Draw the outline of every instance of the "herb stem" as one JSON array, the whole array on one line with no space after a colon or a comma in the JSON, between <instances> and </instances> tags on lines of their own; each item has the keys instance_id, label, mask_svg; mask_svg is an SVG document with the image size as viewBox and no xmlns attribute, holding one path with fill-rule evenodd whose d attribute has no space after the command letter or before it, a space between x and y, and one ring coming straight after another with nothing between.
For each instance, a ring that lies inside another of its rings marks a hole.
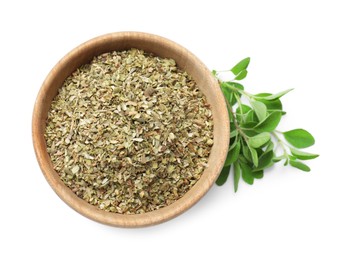
<instances>
[{"instance_id":1,"label":"herb stem","mask_svg":"<svg viewBox=\"0 0 340 260\"><path fill-rule=\"evenodd\" d=\"M223 73L230 72L230 70L218 70L220 71L216 71L216 73Z\"/></svg>"},{"instance_id":2,"label":"herb stem","mask_svg":"<svg viewBox=\"0 0 340 260\"><path fill-rule=\"evenodd\" d=\"M249 98L253 96L253 95L243 90L237 88L231 85L227 82L224 82L226 87L227 87L233 91L235 92L239 92L239 93L248 97Z\"/></svg>"},{"instance_id":3,"label":"herb stem","mask_svg":"<svg viewBox=\"0 0 340 260\"><path fill-rule=\"evenodd\" d=\"M273 131L272 134L277 140L279 146L280 145L283 150L284 154L283 154L285 158L289 159L288 158L288 155L287 150L284 143L279 137L276 132L277 132L279 131Z\"/></svg>"},{"instance_id":4,"label":"herb stem","mask_svg":"<svg viewBox=\"0 0 340 260\"><path fill-rule=\"evenodd\" d=\"M233 111L232 107L227 99L225 99L225 101L227 105L228 110L229 110L232 117L232 120L235 126L235 127L239 133L244 139L247 143L248 138L247 134L246 136L245 134L242 130L238 123L236 118L233 112Z\"/></svg>"},{"instance_id":5,"label":"herb stem","mask_svg":"<svg viewBox=\"0 0 340 260\"><path fill-rule=\"evenodd\" d=\"M237 101L238 105L240 109L241 115L243 116L243 110L241 101L239 96L237 95L235 95L235 97ZM243 122L243 118L242 116L241 119Z\"/></svg>"}]
</instances>

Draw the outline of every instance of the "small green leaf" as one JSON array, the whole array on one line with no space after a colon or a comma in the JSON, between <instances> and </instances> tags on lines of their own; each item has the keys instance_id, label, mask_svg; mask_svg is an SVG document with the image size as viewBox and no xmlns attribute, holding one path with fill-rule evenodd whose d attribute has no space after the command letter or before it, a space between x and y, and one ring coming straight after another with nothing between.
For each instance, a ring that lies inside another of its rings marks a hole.
<instances>
[{"instance_id":1,"label":"small green leaf","mask_svg":"<svg viewBox=\"0 0 340 260\"><path fill-rule=\"evenodd\" d=\"M261 98L264 97L266 97L271 95L273 94L267 93L260 93L256 95L253 97L257 100L259 100L266 105L268 111L277 110L283 111L282 110L283 107L281 102L280 99L270 100L266 100Z\"/></svg>"},{"instance_id":2,"label":"small green leaf","mask_svg":"<svg viewBox=\"0 0 340 260\"><path fill-rule=\"evenodd\" d=\"M227 82L227 84L235 88L240 90L244 90L244 86L242 84L235 82Z\"/></svg>"},{"instance_id":3,"label":"small green leaf","mask_svg":"<svg viewBox=\"0 0 340 260\"><path fill-rule=\"evenodd\" d=\"M233 165L234 167L234 191L237 192L238 188L238 186L241 174L240 164L239 164L237 160Z\"/></svg>"},{"instance_id":4,"label":"small green leaf","mask_svg":"<svg viewBox=\"0 0 340 260\"><path fill-rule=\"evenodd\" d=\"M245 182L251 185L253 184L254 180L254 178L252 172L251 167L246 164L242 163L240 164L242 172L242 177Z\"/></svg>"},{"instance_id":5,"label":"small green leaf","mask_svg":"<svg viewBox=\"0 0 340 260\"><path fill-rule=\"evenodd\" d=\"M235 162L238 158L240 151L240 149L241 145L239 140L236 145L233 149L229 150L227 157L227 158L224 165L227 166L228 166Z\"/></svg>"},{"instance_id":6,"label":"small green leaf","mask_svg":"<svg viewBox=\"0 0 340 260\"><path fill-rule=\"evenodd\" d=\"M234 93L228 89L224 87L221 87L222 92L225 98L229 103L232 107L236 102L236 100L234 96Z\"/></svg>"},{"instance_id":7,"label":"small green leaf","mask_svg":"<svg viewBox=\"0 0 340 260\"><path fill-rule=\"evenodd\" d=\"M291 153L298 159L303 160L308 160L316 158L320 155L316 154L314 154L305 152L292 148L290 148Z\"/></svg>"},{"instance_id":8,"label":"small green leaf","mask_svg":"<svg viewBox=\"0 0 340 260\"><path fill-rule=\"evenodd\" d=\"M275 162L273 163L279 162L284 159L285 159L285 156L283 156L275 157L277 156L273 157L272 161Z\"/></svg>"},{"instance_id":9,"label":"small green leaf","mask_svg":"<svg viewBox=\"0 0 340 260\"><path fill-rule=\"evenodd\" d=\"M247 161L252 162L252 158L251 153L248 147L248 146L243 144L242 147L242 153Z\"/></svg>"},{"instance_id":10,"label":"small green leaf","mask_svg":"<svg viewBox=\"0 0 340 260\"><path fill-rule=\"evenodd\" d=\"M271 141L269 141L265 149L264 154L265 154L273 150L274 146L274 143Z\"/></svg>"},{"instance_id":11,"label":"small green leaf","mask_svg":"<svg viewBox=\"0 0 340 260\"><path fill-rule=\"evenodd\" d=\"M238 162L239 161L240 163L244 163L247 164L252 162L250 161L251 162L247 161L247 159L241 154L240 154ZM250 152L249 153L250 155Z\"/></svg>"},{"instance_id":12,"label":"small green leaf","mask_svg":"<svg viewBox=\"0 0 340 260\"><path fill-rule=\"evenodd\" d=\"M256 171L254 172L253 170L252 174L254 178L259 179L263 178L264 174L263 170L259 170L261 171Z\"/></svg>"},{"instance_id":13,"label":"small green leaf","mask_svg":"<svg viewBox=\"0 0 340 260\"><path fill-rule=\"evenodd\" d=\"M233 130L237 130L235 124L231 122L230 125L230 132L235 131Z\"/></svg>"},{"instance_id":14,"label":"small green leaf","mask_svg":"<svg viewBox=\"0 0 340 260\"><path fill-rule=\"evenodd\" d=\"M262 132L264 133L261 133L249 138L248 141L249 145L254 148L258 148L262 146L267 143L270 139L270 133L266 132Z\"/></svg>"},{"instance_id":15,"label":"small green leaf","mask_svg":"<svg viewBox=\"0 0 340 260\"><path fill-rule=\"evenodd\" d=\"M244 123L258 123L254 121L256 121L255 112L254 110L251 110L246 113L248 114L245 114L244 119Z\"/></svg>"},{"instance_id":16,"label":"small green leaf","mask_svg":"<svg viewBox=\"0 0 340 260\"><path fill-rule=\"evenodd\" d=\"M241 104L241 107L237 107L236 112L238 114L245 114L249 111L253 109L249 106L244 104Z\"/></svg>"},{"instance_id":17,"label":"small green leaf","mask_svg":"<svg viewBox=\"0 0 340 260\"><path fill-rule=\"evenodd\" d=\"M284 91L283 91L276 94L273 94L265 96L258 96L258 95L254 98L257 98L259 100L275 100L280 98L284 95L293 90L294 89L289 89Z\"/></svg>"},{"instance_id":18,"label":"small green leaf","mask_svg":"<svg viewBox=\"0 0 340 260\"><path fill-rule=\"evenodd\" d=\"M276 128L279 123L281 119L282 114L278 111L275 111L270 114L261 122L257 124L254 128L254 130L260 133L263 132L271 132Z\"/></svg>"},{"instance_id":19,"label":"small green leaf","mask_svg":"<svg viewBox=\"0 0 340 260\"><path fill-rule=\"evenodd\" d=\"M296 157L292 155L288 155L289 159L293 161L297 160L297 158Z\"/></svg>"},{"instance_id":20,"label":"small green leaf","mask_svg":"<svg viewBox=\"0 0 340 260\"><path fill-rule=\"evenodd\" d=\"M230 132L230 138L236 137L238 135L238 131L236 130L234 130Z\"/></svg>"},{"instance_id":21,"label":"small green leaf","mask_svg":"<svg viewBox=\"0 0 340 260\"><path fill-rule=\"evenodd\" d=\"M267 112L267 108L264 103L255 100L251 100L250 103L254 110L260 122L264 120L266 118Z\"/></svg>"},{"instance_id":22,"label":"small green leaf","mask_svg":"<svg viewBox=\"0 0 340 260\"><path fill-rule=\"evenodd\" d=\"M244 79L247 75L248 71L246 70L242 70L235 78L235 80L240 80Z\"/></svg>"},{"instance_id":23,"label":"small green leaf","mask_svg":"<svg viewBox=\"0 0 340 260\"><path fill-rule=\"evenodd\" d=\"M223 185L227 180L229 175L230 170L230 166L224 166L222 169L222 170L217 180L216 179L216 184L219 186Z\"/></svg>"},{"instance_id":24,"label":"small green leaf","mask_svg":"<svg viewBox=\"0 0 340 260\"><path fill-rule=\"evenodd\" d=\"M298 161L294 161L290 160L289 163L290 165L303 171L309 172L310 170L310 169L307 165L303 163Z\"/></svg>"},{"instance_id":25,"label":"small green leaf","mask_svg":"<svg viewBox=\"0 0 340 260\"><path fill-rule=\"evenodd\" d=\"M253 128L257 125L259 124L255 122L253 122L249 121L251 122L246 122L241 124L242 130L252 130L252 128ZM250 112L252 112L251 110Z\"/></svg>"},{"instance_id":26,"label":"small green leaf","mask_svg":"<svg viewBox=\"0 0 340 260\"><path fill-rule=\"evenodd\" d=\"M269 151L269 152L262 155L259 159L258 167L253 170L254 171L260 171L266 168L268 168L273 165L274 161L273 163L274 152L273 151Z\"/></svg>"},{"instance_id":27,"label":"small green leaf","mask_svg":"<svg viewBox=\"0 0 340 260\"><path fill-rule=\"evenodd\" d=\"M217 71L216 70L212 70L212 75L215 76L217 75Z\"/></svg>"},{"instance_id":28,"label":"small green leaf","mask_svg":"<svg viewBox=\"0 0 340 260\"><path fill-rule=\"evenodd\" d=\"M236 110L236 114L237 120L241 122L241 121L245 121L249 112L249 111L253 111L251 107L247 106L248 105L241 104L241 106L238 106Z\"/></svg>"},{"instance_id":29,"label":"small green leaf","mask_svg":"<svg viewBox=\"0 0 340 260\"><path fill-rule=\"evenodd\" d=\"M245 129L243 130L244 134L245 134L250 137L254 136L258 134L259 133L254 131L254 130L251 129L247 130Z\"/></svg>"},{"instance_id":30,"label":"small green leaf","mask_svg":"<svg viewBox=\"0 0 340 260\"><path fill-rule=\"evenodd\" d=\"M259 159L269 152L273 151L274 145L272 141L270 139L268 142L261 147L261 149L257 149L258 154L259 158Z\"/></svg>"},{"instance_id":31,"label":"small green leaf","mask_svg":"<svg viewBox=\"0 0 340 260\"><path fill-rule=\"evenodd\" d=\"M237 144L239 142L238 138L234 137L230 139L230 142L229 151L233 149Z\"/></svg>"},{"instance_id":32,"label":"small green leaf","mask_svg":"<svg viewBox=\"0 0 340 260\"><path fill-rule=\"evenodd\" d=\"M312 146L315 142L314 137L307 131L303 129L295 129L283 133L284 137L288 143L289 142L292 145L297 148L306 148Z\"/></svg>"},{"instance_id":33,"label":"small green leaf","mask_svg":"<svg viewBox=\"0 0 340 260\"><path fill-rule=\"evenodd\" d=\"M235 95L238 95L239 97L239 92L230 88L230 86L237 89L241 90L245 90L244 89L243 85L240 84L235 82L221 82L220 85L222 91L225 97L231 106L235 105L237 101L235 97Z\"/></svg>"},{"instance_id":34,"label":"small green leaf","mask_svg":"<svg viewBox=\"0 0 340 260\"><path fill-rule=\"evenodd\" d=\"M250 147L249 148L251 154L252 160L252 161L255 167L259 166L258 165L258 156L257 152L254 148Z\"/></svg>"},{"instance_id":35,"label":"small green leaf","mask_svg":"<svg viewBox=\"0 0 340 260\"><path fill-rule=\"evenodd\" d=\"M248 57L242 60L234 66L231 70L231 71L234 75L238 75L241 71L246 70L250 62L250 58Z\"/></svg>"}]
</instances>

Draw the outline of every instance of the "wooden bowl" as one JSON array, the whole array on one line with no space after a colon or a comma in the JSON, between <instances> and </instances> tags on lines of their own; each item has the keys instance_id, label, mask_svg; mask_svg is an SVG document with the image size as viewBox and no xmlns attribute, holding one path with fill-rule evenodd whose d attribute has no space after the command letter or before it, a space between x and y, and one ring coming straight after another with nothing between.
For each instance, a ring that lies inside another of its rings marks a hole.
<instances>
[{"instance_id":1,"label":"wooden bowl","mask_svg":"<svg viewBox=\"0 0 340 260\"><path fill-rule=\"evenodd\" d=\"M120 32L101 36L88 41L77 47L60 60L47 76L38 94L33 112L32 131L34 148L39 165L47 181L60 198L72 208L86 217L104 224L122 227L139 227L157 224L170 219L182 213L199 201L214 183L222 168L227 154L229 143L229 118L223 95L216 80L202 62L190 52L181 46L167 39L154 35L137 32ZM106 52L117 50L126 50L131 48L137 48L164 58L173 58L180 68L188 72L194 79L205 96L212 109L214 128L213 132L214 142L208 162L208 166L203 173L200 179L182 198L170 205L154 211L142 214L128 215L106 212L88 203L75 195L61 180L58 174L54 169L50 158L48 154L44 134L48 112L52 101L57 94L65 79L80 66L89 62L93 57Z\"/></svg>"}]
</instances>

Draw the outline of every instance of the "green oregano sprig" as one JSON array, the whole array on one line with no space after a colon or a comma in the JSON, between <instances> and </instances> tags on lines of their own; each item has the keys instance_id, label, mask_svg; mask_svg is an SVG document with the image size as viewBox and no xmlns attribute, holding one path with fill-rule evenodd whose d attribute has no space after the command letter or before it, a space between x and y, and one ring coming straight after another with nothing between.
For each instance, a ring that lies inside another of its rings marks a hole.
<instances>
[{"instance_id":1,"label":"green oregano sprig","mask_svg":"<svg viewBox=\"0 0 340 260\"><path fill-rule=\"evenodd\" d=\"M316 158L318 155L300 150L312 146L315 142L313 136L307 131L303 129L297 129L281 132L276 129L282 117L286 114L283 110L280 98L292 90L290 89L274 94L267 93L251 94L245 91L243 85L235 81L243 80L247 75L250 58L245 58L234 66L230 71L234 74L234 79L227 81L222 81L218 76L218 72L214 70L213 73L219 81L223 93L225 97L230 119L230 142L229 151L223 168L219 177L216 182L217 185L223 185L227 180L231 170L233 170L234 180L234 187L235 193L238 189L238 184L241 177L247 184L253 184L254 180L262 178L265 169L270 167L275 163L283 161L285 166L290 165L303 171L310 171L310 168L302 161ZM242 102L245 98L246 103Z\"/></svg>"}]
</instances>

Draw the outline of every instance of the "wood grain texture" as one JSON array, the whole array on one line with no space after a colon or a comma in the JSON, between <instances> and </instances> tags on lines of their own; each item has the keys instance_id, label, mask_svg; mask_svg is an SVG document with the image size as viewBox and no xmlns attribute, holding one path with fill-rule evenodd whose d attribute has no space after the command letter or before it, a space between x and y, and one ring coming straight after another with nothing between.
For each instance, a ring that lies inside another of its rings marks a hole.
<instances>
[{"instance_id":1,"label":"wood grain texture","mask_svg":"<svg viewBox=\"0 0 340 260\"><path fill-rule=\"evenodd\" d=\"M81 214L91 219L107 225L123 227L142 227L157 224L173 218L182 213L198 202L214 183L222 168L227 154L229 143L229 118L223 95L216 80L202 62L190 52L181 46L165 38L150 34L138 32L120 32L103 35L88 41L77 47L60 60L47 76L38 94L33 112L32 129L33 144L38 162L45 177L50 185L60 198L72 208ZM61 180L58 174L53 168L46 146L44 135L46 120L52 101L66 78L75 70L82 65L89 62L93 57L106 52L117 50L126 50L131 48L138 48L164 58L173 58L180 68L188 72L194 79L205 96L212 109L214 126L214 144L212 148L207 167L198 182L180 199L167 207L151 212L135 215L126 215L102 211L76 196Z\"/></svg>"}]
</instances>

